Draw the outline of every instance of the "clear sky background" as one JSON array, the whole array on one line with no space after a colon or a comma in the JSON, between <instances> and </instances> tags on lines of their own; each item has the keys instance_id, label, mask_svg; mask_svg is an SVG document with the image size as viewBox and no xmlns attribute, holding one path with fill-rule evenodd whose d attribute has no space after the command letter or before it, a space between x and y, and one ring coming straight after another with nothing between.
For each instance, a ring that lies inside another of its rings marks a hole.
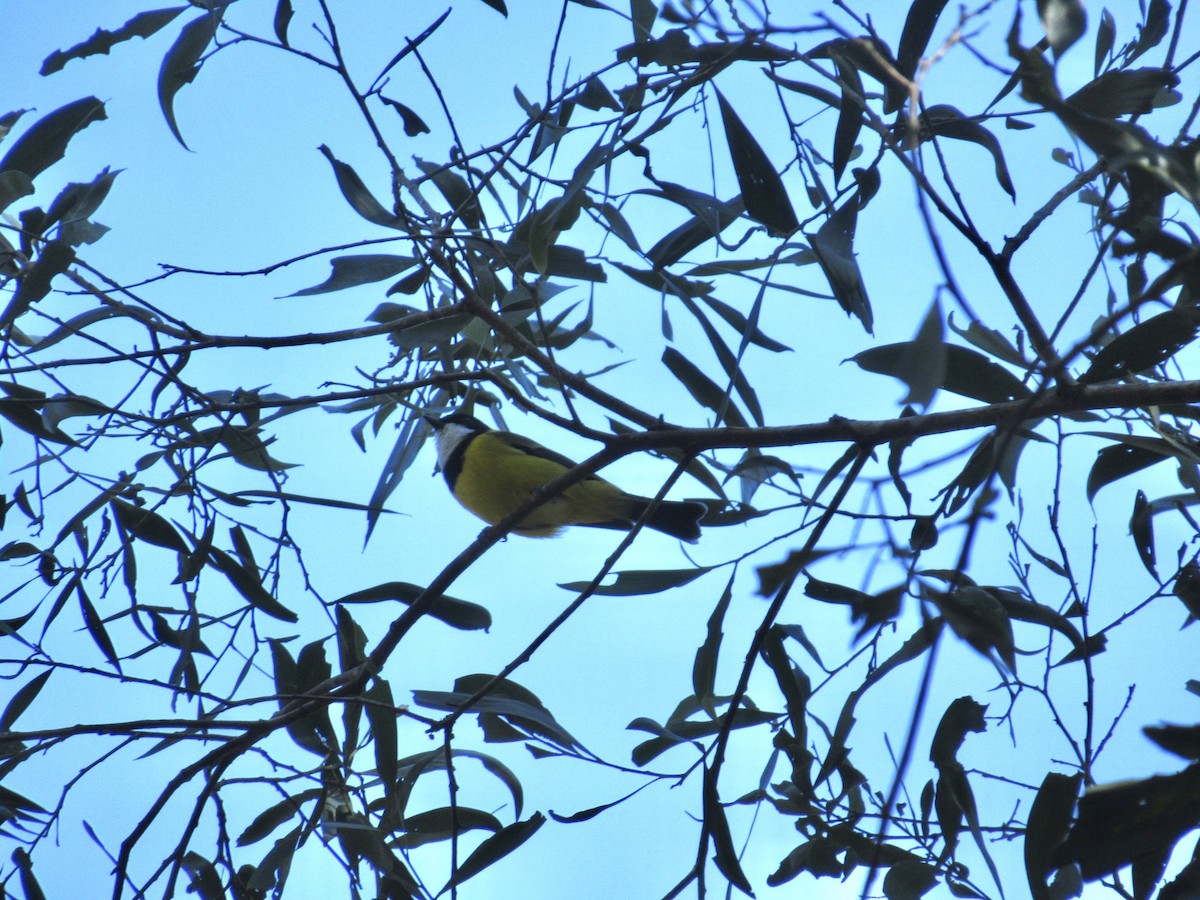
<instances>
[{"instance_id":1,"label":"clear sky background","mask_svg":"<svg viewBox=\"0 0 1200 900\"><path fill-rule=\"evenodd\" d=\"M325 144L385 197L387 167L333 76L263 47L222 50L176 98L176 117L190 152L170 135L154 93L159 61L191 10L150 41L134 40L42 79L36 73L44 57L141 12L143 3L5 0L0 109L35 108L18 127L82 95L104 99L109 116L78 136L45 185L91 180L104 165L123 170L97 218L114 230L82 253L90 264L123 284L155 279L161 264L217 272L249 272L326 247L391 236L348 209L317 146ZM639 598L593 598L516 674L584 745L621 765L642 736L624 729L638 715L663 721L691 689L691 660L735 558L784 530L776 518L708 535L695 549L654 533L641 534L619 569L725 566L685 589ZM838 362L869 346L912 338L940 280L913 201L895 178L862 218L856 245L877 315L874 339L830 301L789 294L768 298L762 328L795 350L785 354L751 353L746 362L772 425L897 415L903 386ZM698 834L696 776L682 788L660 781L634 801L578 826L546 825L526 847L465 886L463 898L659 897L685 873ZM492 549L450 592L488 606L496 623L488 633L455 633L433 621L419 624L383 672L401 702L414 689L447 690L458 674L499 671L573 598L558 584L589 579L620 540L617 533L577 529L552 542L512 538ZM285 575L288 603L301 613L301 644L331 632L331 620L318 603L392 579L425 584L474 539L480 523L450 500L429 448L413 467L366 546L362 514L303 510L291 525L306 550L311 592L295 570ZM506 20L480 2L461 1L423 50L465 147L480 147L509 135L524 119L512 86L536 102L546 94L546 61L557 24L556 5L513 0ZM179 274L138 287L139 294L210 333L275 335L355 328L384 300L381 284L309 297L287 296L326 279L328 253L261 275L230 277ZM1100 722L1118 715L1133 681L1138 690L1100 770L1112 780L1171 770L1177 762L1153 750L1137 729L1158 720L1196 721L1196 698L1182 691L1195 648L1178 605L1162 601L1095 662L1098 680L1118 687L1101 699ZM681 425L710 424L658 361L663 348L660 299L617 274L603 285L576 284L558 303L596 300L595 330L621 345L617 352L596 343L574 349L570 367L593 371L627 356L633 362L598 381L601 386ZM111 772L81 779L52 847L39 848L37 871L50 896L81 896L110 866L81 828L86 819L114 849L142 812L144 785L156 792L185 757L167 752L148 762L125 752ZM289 473L289 491L367 502L396 437L392 419L359 450L348 430L360 418L309 411L279 421L274 456L303 465ZM296 352L237 350L195 354L188 376L213 390L259 387L293 396L352 382L387 365L391 348L381 339ZM1086 569L1094 529L1121 552L1096 559L1090 579L1115 616L1155 589L1126 538L1131 492L1101 493L1094 512L1083 498L1083 475L1097 448L1080 439L1068 464L1069 536ZM1013 132L1002 136L1019 197L1015 205L997 185L988 153L971 143L950 148L981 229L996 245L1068 177L1046 172L1044 143ZM568 814L613 800L644 782L637 776L563 760L531 761L522 749L478 745L511 763L526 783L526 809ZM341 40L361 82L445 10L440 4L336 3ZM1050 321L1075 289L1086 255L1087 209L1069 204L1019 264L1045 291L1034 302ZM719 197L737 192L713 100L685 116L696 143L671 147L672 130L655 147L655 172L662 179L710 186ZM1005 522L1023 515L1042 539L1053 458L1031 446L1023 462L1022 507L1000 501L995 526L974 546L970 571L979 582L1011 583ZM613 49L631 40L629 25L613 15L571 6L553 85L613 63ZM411 58L395 70L387 94L420 112L432 133L406 139L392 122L400 159L447 160L452 137L434 90ZM927 731L951 699L969 693L999 712L1009 702L990 663L954 640L940 654ZM65 678L48 686L58 699L23 727L147 715L163 698L123 687L82 699ZM778 560L804 540L799 534L738 569L719 684L731 688L766 602L755 593L754 567ZM854 748L876 754L882 769L911 712L917 670L864 699ZM761 73L724 74L717 83L776 160L789 158L783 124ZM782 620L800 623L831 661L847 656L853 631L843 610L806 601L796 593ZM925 88L932 101L979 109L978 66L961 51L933 69ZM947 235L956 274L990 326L1011 335L1012 317L976 260ZM1000 728L972 738L963 758L1032 753L1044 709L1017 714L1019 746ZM722 795L727 801L757 786L769 748L759 737L736 740ZM293 898L340 896L345 878L314 854L301 854L287 889ZM752 826L753 864L768 873L797 841L788 820L768 814ZM652 495L672 469L666 461L623 459L604 474L631 491ZM507 409L507 424L580 459L596 447ZM511 820L506 792L468 765L462 788L473 804ZM66 747L45 762L48 782L13 785L46 804L64 769L84 765L83 748ZM825 689L817 708L829 724L864 671L859 664ZM862 580L857 559L832 560L815 574L873 591L895 582ZM715 370L698 330L675 309L675 343ZM1062 63L1064 86L1089 79L1092 33ZM238 26L269 34L274 3L235 4ZM54 654L102 661L85 634L54 635ZM382 635L397 608L357 606L351 612L371 637ZM20 437L5 430L0 487L16 484ZM780 452L797 467L821 470L841 447ZM906 4L873 4L880 33L897 36ZM925 563L953 567L962 535L951 532ZM677 225L647 206L638 233L658 237ZM1162 465L1139 484L1151 494L1179 490ZM749 693L767 709L779 705L771 680L756 675ZM416 723L401 724L410 753L435 746ZM72 382L81 393L118 392L97 373ZM818 268L797 267L795 286L825 292ZM834 122L828 114L810 122L814 144L826 147ZM658 770L680 771L692 760L679 749L655 762ZM1191 536L1179 530L1159 535L1163 558ZM738 840L752 827L749 807L730 811ZM558 174L569 173L585 145L565 144ZM803 216L810 213L794 171L784 177ZM250 472L230 469L228 486L262 486ZM979 44L1000 59L1004 34L981 34ZM263 791L247 800L248 816L277 798ZM58 315L84 308L84 301L56 297ZM926 770L927 737L918 743L914 772ZM317 47L316 36L293 25L295 43ZM1006 865L1020 866L1015 848L995 847ZM1018 632L1019 645L1041 646L1043 634ZM1033 4L1026 4L1028 43L1036 39ZM701 486L684 481L674 495L704 495ZM364 252L406 252L400 239ZM583 406L589 425L605 428L600 412ZM417 865L442 856L432 847L416 853ZM161 676L162 661L149 656L143 671ZM898 627L897 642L914 630L914 614ZM763 492L764 506L783 504L785 497ZM1082 679L1082 671L1064 668L1054 677ZM475 727L464 719L458 734L470 741ZM723 298L747 309L750 296ZM1045 771L1031 758L1029 780Z\"/></svg>"}]
</instances>

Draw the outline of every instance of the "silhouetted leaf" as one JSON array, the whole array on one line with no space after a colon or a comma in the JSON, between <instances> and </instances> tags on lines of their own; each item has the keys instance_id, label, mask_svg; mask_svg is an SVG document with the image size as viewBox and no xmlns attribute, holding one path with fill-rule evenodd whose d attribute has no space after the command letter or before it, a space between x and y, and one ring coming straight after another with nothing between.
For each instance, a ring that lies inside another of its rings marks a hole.
<instances>
[{"instance_id":1,"label":"silhouetted leaf","mask_svg":"<svg viewBox=\"0 0 1200 900\"><path fill-rule=\"evenodd\" d=\"M714 412L718 421L733 427L748 427L748 423L727 392L714 382L683 354L672 346L663 351L662 362L688 391L696 402Z\"/></svg>"},{"instance_id":2,"label":"silhouetted leaf","mask_svg":"<svg viewBox=\"0 0 1200 900\"><path fill-rule=\"evenodd\" d=\"M940 137L976 143L988 150L993 158L996 179L1002 188L1015 200L1015 189L1008 170L1001 145L995 136L977 121L966 116L953 106L942 104L927 108L919 119L922 129Z\"/></svg>"},{"instance_id":3,"label":"silhouetted leaf","mask_svg":"<svg viewBox=\"0 0 1200 900\"><path fill-rule=\"evenodd\" d=\"M33 182L26 173L14 169L0 172L0 212L4 211L13 202L34 192Z\"/></svg>"},{"instance_id":4,"label":"silhouetted leaf","mask_svg":"<svg viewBox=\"0 0 1200 900\"><path fill-rule=\"evenodd\" d=\"M986 590L977 586L965 585L947 593L930 590L928 595L956 634L981 654L990 658L992 650L1011 672L1015 673L1016 660L1014 640L1011 621L1006 610L996 597Z\"/></svg>"},{"instance_id":5,"label":"silhouetted leaf","mask_svg":"<svg viewBox=\"0 0 1200 900\"><path fill-rule=\"evenodd\" d=\"M107 228L88 221L97 210L109 192L113 183L121 170L111 171L106 166L90 183L69 183L54 200L41 224L43 231L60 222L59 239L71 246L92 242Z\"/></svg>"},{"instance_id":6,"label":"silhouetted leaf","mask_svg":"<svg viewBox=\"0 0 1200 900\"><path fill-rule=\"evenodd\" d=\"M610 584L602 585L595 590L594 594L613 596L635 596L660 592L686 584L707 573L710 569L706 567L689 568L668 570L632 570L614 573L616 580ZM591 582L585 581L558 584L563 589L578 592L587 588Z\"/></svg>"},{"instance_id":7,"label":"silhouetted leaf","mask_svg":"<svg viewBox=\"0 0 1200 900\"><path fill-rule=\"evenodd\" d=\"M1200 725L1163 725L1159 726L1146 726L1142 732L1156 744L1163 749L1186 760L1195 761L1200 760Z\"/></svg>"},{"instance_id":8,"label":"silhouetted leaf","mask_svg":"<svg viewBox=\"0 0 1200 900\"><path fill-rule=\"evenodd\" d=\"M1052 867L1051 861L1056 849L1065 838L1071 821L1082 778L1079 774L1070 776L1051 772L1045 776L1029 811L1024 843L1025 868L1033 900L1052 900L1052 894L1046 885Z\"/></svg>"},{"instance_id":9,"label":"silhouetted leaf","mask_svg":"<svg viewBox=\"0 0 1200 900\"><path fill-rule=\"evenodd\" d=\"M733 165L748 216L766 227L769 234L778 237L788 237L800 227L782 181L763 149L719 91L717 97Z\"/></svg>"},{"instance_id":10,"label":"silhouetted leaf","mask_svg":"<svg viewBox=\"0 0 1200 900\"><path fill-rule=\"evenodd\" d=\"M1157 573L1155 567L1155 550L1154 546L1152 510L1144 491L1138 490L1135 496L1134 509L1131 517L1129 526L1139 557L1150 574L1157 580Z\"/></svg>"},{"instance_id":11,"label":"silhouetted leaf","mask_svg":"<svg viewBox=\"0 0 1200 900\"><path fill-rule=\"evenodd\" d=\"M119 498L113 498L111 504L115 518L122 528L131 535L144 542L181 553L187 553L189 548L172 524L157 513L147 508L133 504Z\"/></svg>"},{"instance_id":12,"label":"silhouetted leaf","mask_svg":"<svg viewBox=\"0 0 1200 900\"><path fill-rule=\"evenodd\" d=\"M518 821L487 838L476 848L453 874L441 893L454 886L459 885L517 849L531 837L545 823L545 816L540 812L523 821Z\"/></svg>"},{"instance_id":13,"label":"silhouetted leaf","mask_svg":"<svg viewBox=\"0 0 1200 900\"><path fill-rule=\"evenodd\" d=\"M1067 98L1066 102L1075 108L1090 115L1105 118L1116 118L1127 115L1143 114L1151 111L1162 94L1179 84L1179 78L1173 72L1159 68L1111 70L1099 76Z\"/></svg>"},{"instance_id":14,"label":"silhouetted leaf","mask_svg":"<svg viewBox=\"0 0 1200 900\"><path fill-rule=\"evenodd\" d=\"M704 821L714 848L714 861L717 867L733 887L752 897L753 891L739 861L726 816L717 791L717 780L710 769L705 771L703 794L703 813Z\"/></svg>"},{"instance_id":15,"label":"silhouetted leaf","mask_svg":"<svg viewBox=\"0 0 1200 900\"><path fill-rule=\"evenodd\" d=\"M0 315L0 330L4 330L29 309L31 305L47 296L50 292L53 279L66 271L74 263L76 256L74 249L65 243L55 240L44 244L34 264L24 273L16 290L8 305Z\"/></svg>"},{"instance_id":16,"label":"silhouetted leaf","mask_svg":"<svg viewBox=\"0 0 1200 900\"><path fill-rule=\"evenodd\" d=\"M905 860L897 863L889 868L883 880L883 892L887 900L918 900L937 884L938 870L933 865L919 860Z\"/></svg>"},{"instance_id":17,"label":"silhouetted leaf","mask_svg":"<svg viewBox=\"0 0 1200 900\"><path fill-rule=\"evenodd\" d=\"M839 182L852 156L855 145L863 124L863 112L865 105L863 84L853 61L847 54L830 50L841 86L841 100L834 138L832 160L835 184Z\"/></svg>"},{"instance_id":18,"label":"silhouetted leaf","mask_svg":"<svg viewBox=\"0 0 1200 900\"><path fill-rule=\"evenodd\" d=\"M0 715L0 733L11 732L13 725L20 716L36 698L53 672L52 668L48 669L32 677L27 683L17 690Z\"/></svg>"},{"instance_id":19,"label":"silhouetted leaf","mask_svg":"<svg viewBox=\"0 0 1200 900\"><path fill-rule=\"evenodd\" d=\"M1026 398L1032 393L1015 375L972 349L946 343L944 347L944 375L938 387L988 404ZM922 351L928 354L928 347L921 348L919 340L868 348L850 359L865 370L898 378L906 383L919 380L922 373L911 369L920 361Z\"/></svg>"},{"instance_id":20,"label":"silhouetted leaf","mask_svg":"<svg viewBox=\"0 0 1200 900\"><path fill-rule=\"evenodd\" d=\"M14 170L22 172L33 181L43 171L63 158L68 144L72 137L93 122L107 118L104 104L95 97L87 97L68 104L44 116L26 130L22 136L15 142L0 162L0 172Z\"/></svg>"},{"instance_id":21,"label":"silhouetted leaf","mask_svg":"<svg viewBox=\"0 0 1200 900\"><path fill-rule=\"evenodd\" d=\"M158 95L160 106L172 134L185 149L189 149L178 128L174 108L175 96L183 86L193 81L200 69L201 58L212 42L224 12L224 7L216 7L185 25L175 42L164 57L160 70L158 82Z\"/></svg>"},{"instance_id":22,"label":"silhouetted leaf","mask_svg":"<svg viewBox=\"0 0 1200 900\"><path fill-rule=\"evenodd\" d=\"M1123 441L1124 435L1097 435L1114 439L1119 442L1101 448L1097 453L1097 458L1089 472L1086 489L1089 502L1093 501L1095 496L1101 488L1142 469L1175 456L1175 448L1165 440L1156 438L1142 438L1137 441Z\"/></svg>"},{"instance_id":23,"label":"silhouetted leaf","mask_svg":"<svg viewBox=\"0 0 1200 900\"><path fill-rule=\"evenodd\" d=\"M171 8L141 12L131 18L119 29L112 31L98 28L89 39L64 51L58 50L50 54L43 62L39 74L45 76L61 70L70 59L78 59L97 54L108 54L114 45L134 37L147 38L172 21L179 13L189 7L181 6Z\"/></svg>"},{"instance_id":24,"label":"silhouetted leaf","mask_svg":"<svg viewBox=\"0 0 1200 900\"><path fill-rule=\"evenodd\" d=\"M75 585L85 627L95 643L108 661L119 674L122 670L119 656L100 616L91 601L82 583L77 581Z\"/></svg>"},{"instance_id":25,"label":"silhouetted leaf","mask_svg":"<svg viewBox=\"0 0 1200 900\"><path fill-rule=\"evenodd\" d=\"M278 0L273 19L273 30L279 42L285 46L289 46L288 29L294 14L291 0Z\"/></svg>"},{"instance_id":26,"label":"silhouetted leaf","mask_svg":"<svg viewBox=\"0 0 1200 900\"><path fill-rule=\"evenodd\" d=\"M476 195L466 180L448 167L436 165L417 158L414 162L433 183L446 200L451 208L469 229L478 229L483 221L483 213Z\"/></svg>"},{"instance_id":27,"label":"silhouetted leaf","mask_svg":"<svg viewBox=\"0 0 1200 900\"><path fill-rule=\"evenodd\" d=\"M493 624L489 611L481 605L443 594L436 597L428 608L426 614L460 630L486 630ZM335 601L340 604L397 601L410 606L425 590L420 585L404 582L387 582L349 594Z\"/></svg>"},{"instance_id":28,"label":"silhouetted leaf","mask_svg":"<svg viewBox=\"0 0 1200 900\"><path fill-rule=\"evenodd\" d=\"M714 703L716 670L720 647L723 637L722 626L732 595L733 576L732 575L708 620L705 640L697 650L693 663L692 680L693 691L711 717L717 717Z\"/></svg>"},{"instance_id":29,"label":"silhouetted leaf","mask_svg":"<svg viewBox=\"0 0 1200 900\"><path fill-rule=\"evenodd\" d=\"M390 798L395 790L398 766L397 758L398 744L397 725L396 721L399 710L394 703L390 687L386 680L376 677L363 695L365 710L370 725L375 757L376 769L386 795Z\"/></svg>"},{"instance_id":30,"label":"silhouetted leaf","mask_svg":"<svg viewBox=\"0 0 1200 900\"><path fill-rule=\"evenodd\" d=\"M857 220L858 196L852 196L824 222L810 241L811 247L816 254L822 269L839 304L846 312L859 318L868 333L873 333L873 316L860 270L855 259L853 243Z\"/></svg>"},{"instance_id":31,"label":"silhouetted leaf","mask_svg":"<svg viewBox=\"0 0 1200 900\"><path fill-rule=\"evenodd\" d=\"M248 846L268 836L277 828L294 818L300 813L304 805L315 801L323 795L322 789L313 788L292 796L287 797L261 812L243 831L236 840L236 846Z\"/></svg>"},{"instance_id":32,"label":"silhouetted leaf","mask_svg":"<svg viewBox=\"0 0 1200 900\"><path fill-rule=\"evenodd\" d=\"M415 137L424 133L430 133L430 128L418 114L407 106L393 99L380 95L380 99L386 104L394 109L401 117L405 134L410 137Z\"/></svg>"},{"instance_id":33,"label":"silhouetted leaf","mask_svg":"<svg viewBox=\"0 0 1200 900\"><path fill-rule=\"evenodd\" d=\"M1094 384L1142 372L1163 363L1196 338L1200 325L1200 307L1189 306L1176 308L1144 320L1125 332L1116 336L1096 354L1089 369L1079 377L1081 383Z\"/></svg>"},{"instance_id":34,"label":"silhouetted leaf","mask_svg":"<svg viewBox=\"0 0 1200 900\"><path fill-rule=\"evenodd\" d=\"M931 37L938 18L946 5L947 0L913 0L907 15L896 54L896 69L904 77L912 80ZM900 109L908 98L908 93L900 84L888 83L886 93L885 112L894 112Z\"/></svg>"},{"instance_id":35,"label":"silhouetted leaf","mask_svg":"<svg viewBox=\"0 0 1200 900\"><path fill-rule=\"evenodd\" d=\"M222 900L226 896L222 879L214 864L195 851L189 851L184 854L180 864L189 877L189 892L197 894L203 900Z\"/></svg>"},{"instance_id":36,"label":"silhouetted leaf","mask_svg":"<svg viewBox=\"0 0 1200 900\"><path fill-rule=\"evenodd\" d=\"M1086 790L1078 805L1078 814L1064 842L1053 855L1052 863L1060 866L1073 862L1079 864L1084 880L1095 880L1128 865L1156 868L1163 863L1177 840L1200 824L1200 765L1193 764L1179 773L1093 786ZM1135 890L1135 896L1146 897L1146 893Z\"/></svg>"},{"instance_id":37,"label":"silhouetted leaf","mask_svg":"<svg viewBox=\"0 0 1200 900\"><path fill-rule=\"evenodd\" d=\"M739 218L745 208L741 195L729 201L721 201L714 197L674 185L659 182L660 191L651 192L688 208L694 216L660 239L646 254L647 258L657 269L667 267L677 262L690 252L718 235Z\"/></svg>"},{"instance_id":38,"label":"silhouetted leaf","mask_svg":"<svg viewBox=\"0 0 1200 900\"><path fill-rule=\"evenodd\" d=\"M1116 34L1115 21L1110 11L1106 8L1102 10L1100 23L1097 29L1094 63L1094 74L1099 75L1113 48Z\"/></svg>"},{"instance_id":39,"label":"silhouetted leaf","mask_svg":"<svg viewBox=\"0 0 1200 900\"><path fill-rule=\"evenodd\" d=\"M285 296L290 297L306 296L336 291L393 277L416 264L418 260L414 257L380 254L366 254L362 255L337 257L331 259L332 274L325 281L317 285L297 291Z\"/></svg>"},{"instance_id":40,"label":"silhouetted leaf","mask_svg":"<svg viewBox=\"0 0 1200 900\"><path fill-rule=\"evenodd\" d=\"M262 612L277 619L288 622L298 622L297 615L285 607L264 588L257 573L250 573L225 552L215 547L210 547L208 553L209 562L228 579L231 584L250 605Z\"/></svg>"},{"instance_id":41,"label":"silhouetted leaf","mask_svg":"<svg viewBox=\"0 0 1200 900\"><path fill-rule=\"evenodd\" d=\"M339 187L346 200L359 215L375 224L394 229L405 230L404 220L385 209L371 193L353 168L335 157L326 145L322 145L318 148L331 164Z\"/></svg>"},{"instance_id":42,"label":"silhouetted leaf","mask_svg":"<svg viewBox=\"0 0 1200 900\"><path fill-rule=\"evenodd\" d=\"M1167 0L1150 0L1146 13L1145 21L1139 25L1139 34L1135 44L1126 60L1127 65L1146 52L1159 44L1168 32L1171 7Z\"/></svg>"}]
</instances>

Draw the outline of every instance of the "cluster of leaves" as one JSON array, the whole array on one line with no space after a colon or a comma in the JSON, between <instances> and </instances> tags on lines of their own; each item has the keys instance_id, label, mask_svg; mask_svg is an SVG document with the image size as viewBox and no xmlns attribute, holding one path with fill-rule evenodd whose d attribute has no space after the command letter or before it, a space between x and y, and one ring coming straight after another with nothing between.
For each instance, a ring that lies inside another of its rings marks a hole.
<instances>
[{"instance_id":1,"label":"cluster of leaves","mask_svg":"<svg viewBox=\"0 0 1200 900\"><path fill-rule=\"evenodd\" d=\"M353 79L328 11L315 23L325 39L318 52L301 47L290 0L278 0L272 35L250 35L232 21L233 4L212 3L190 15L164 53L157 90L168 129L186 147L174 103L212 57L254 44L313 61L340 80L375 135L392 174L388 196L326 145L320 149L349 208L405 251L332 256L330 276L295 297L388 283L370 322L337 340L389 339L393 354L380 374L348 390L295 396L189 383L186 368L193 355L229 347L318 345L330 335L213 336L88 265L82 253L108 230L94 219L119 173L53 190L46 175L82 130L107 117L104 103L88 96L26 126L0 160L0 212L38 191L55 199L0 230L2 425L28 443L30 476L0 508L30 533L0 547L0 562L22 582L3 599L39 598L0 624L17 690L0 718L6 780L62 742L114 735L153 751L194 750L114 855L116 890L187 881L204 898L282 893L294 855L318 842L331 849L355 890L365 867L380 898L431 896L409 852L434 841L450 846L449 891L522 845L547 819L525 812L521 780L500 756L460 746L452 725L473 715L486 741L589 764L603 764L510 671L462 676L449 691L417 690L412 702L443 717L421 716L400 704L381 668L418 618L430 616L458 629L487 629L490 613L445 589L523 514L486 532L429 586L388 581L333 602L323 638L302 641L274 629L307 623L282 585L306 564L287 527L290 510L302 506L362 514L372 529L429 435L421 414L455 404L516 405L585 434L585 427L556 413L552 398L614 416L609 453L658 450L711 492L708 542L733 522L782 523L751 553L684 570L597 572L547 634L594 593L634 595L680 587L753 554L767 607L733 689L718 678L734 574L715 603L686 694L665 723L639 716L632 765L651 780L699 775L700 848L671 894L704 882L708 855L731 885L751 894L755 878L736 847L725 758L732 732L761 736L774 750L769 772L736 803L772 809L804 836L763 881L879 873L888 898L917 898L941 882L960 897L990 893L964 860L981 858L998 893L1004 887L986 835L1023 839L1029 888L1036 898L1057 898L1130 865L1137 900L1151 896L1177 840L1200 824L1194 727L1150 730L1153 741L1190 762L1179 774L1092 789L1098 723L1089 715L1072 772L1048 771L1022 819L990 822L960 749L987 725L984 705L968 695L949 702L927 746L933 772L909 804L905 777L919 741L914 726L896 767L881 772L853 751L859 704L906 666L925 664L924 704L938 644L956 638L990 660L1013 697L1043 691L1056 664L1088 668L1116 626L1094 629L1066 551L1040 553L1013 527L1014 559L1027 553L1073 602L1039 603L1028 566L1017 566L1020 587L976 583L964 569L975 534L1017 483L1017 461L1032 442L1062 447L1068 435L1101 442L1085 483L1088 498L1163 461L1177 465L1183 493L1135 497L1130 527L1138 554L1157 586L1200 616L1200 565L1182 551L1168 573L1155 555L1158 517L1186 520L1200 495L1194 425L1200 389L1180 376L1180 354L1200 330L1200 255L1192 226L1200 209L1200 143L1185 130L1170 138L1144 124L1179 99L1182 11L1154 0L1124 45L1107 11L1095 27L1094 78L1063 97L1054 63L1088 32L1079 0L1038 2L1043 40L1025 46L1020 15L1011 23L995 89L973 112L925 101L922 80L935 59L971 46L973 17L948 24L944 0L914 0L895 41L863 20L819 17L812 43L796 46L792 27L765 19L752 29L708 5L630 4L635 41L615 50L614 66L567 83L538 103L517 92L525 121L483 151L457 145L445 163L397 161L394 114L408 138L430 129L419 111L386 94L389 76L449 20L445 13L404 43L364 88ZM761 324L777 294L832 299L869 334L884 322L859 259L860 228L887 195L915 184L935 248L944 230L986 264L1018 330L1014 341L973 312L939 248L943 295L971 320L948 339L940 303L913 327L914 340L872 347L852 357L862 370L905 382L907 410L891 421L766 428L792 410L754 384L755 360L789 350ZM601 387L613 365L582 373L569 361L593 331L604 283L619 275L662 300L664 367L695 406L672 420L706 420L712 428L664 428L652 394L620 396ZM17 732L57 669L79 667L42 647L71 604L109 667L88 677L147 681L196 711L192 717ZM1095 162L1063 155L1062 183L997 250L975 223L944 152L957 141L983 148L1002 192L1018 198L997 122L1011 132L1064 130ZM292 493L271 430L280 417L322 408L359 417L349 431L362 446L398 421L398 435L368 503ZM1074 196L1088 202L1098 249L1076 299L1050 326L1013 263L1042 227ZM689 138L685 113L708 103L719 113L734 198L655 176ZM827 667L802 627L779 618L799 578L810 600L847 607L857 648L844 665ZM37 897L36 854L54 832L70 783L58 808L0 787L0 814L22 841L10 871ZM47 58L43 75L137 37L153 40L192 6L149 11ZM200 788L169 855L142 873L133 856L169 801L194 780ZM739 107L732 87L744 71L773 85L793 155L779 167L773 130ZM49 349L102 351L88 366L131 373L132 386L106 397L71 389L69 369ZM454 771L477 761L511 798L511 822L457 797ZM810 570L852 552L899 579L882 591L816 578ZM820 443L849 445L806 495L782 448ZM239 778L272 785L281 796L232 835L224 812ZM886 511L879 541L834 542L856 490ZM1094 273L1118 262L1125 272L1125 296L1089 310L1093 325L1073 324ZM408 608L370 648L352 607L399 600ZM827 728L814 699L857 660L870 660ZM987 432L936 465L909 461L931 434ZM965 534L959 566L939 569L921 562L951 528ZM409 754L401 744L401 722L437 729L443 746ZM1018 674L1018 637L1048 643L1038 678ZM447 805L411 808L422 775L452 785ZM806 542L779 562L772 548L803 507ZM138 560L174 555L151 603ZM757 666L770 672L776 703L756 705L746 687ZM71 283L91 306L62 318L52 287ZM664 753L694 753L695 766L669 776L647 768ZM827 147L799 135L800 120L833 119ZM671 314L695 323L699 346L677 346ZM1193 860L1159 896L1183 897L1200 866ZM750 506L765 487L790 501L776 516ZM943 474L931 505L913 500L928 468ZM137 659L172 659L166 678L130 672ZM256 665L274 672L272 697L249 694ZM941 391L969 401L965 410L925 412ZM587 306L559 301L570 283L595 288ZM263 487L227 489L231 465L254 475ZM119 462L95 472L85 452L109 446ZM218 840L207 848L196 838L205 815L217 821ZM566 825L600 816L623 799L555 820ZM651 242L640 222L683 219ZM804 265L823 290L797 289L790 276ZM129 330L118 346L97 328L116 319ZM459 862L459 839L473 830L488 834ZM874 451L887 447L886 473L867 474ZM24 118L19 110L0 117L0 139ZM606 15L604 4L579 2L572 15ZM1059 660L1050 659L1050 635L1070 645ZM260 756L290 777L255 773ZM812 211L798 214L798 182ZM256 506L279 514L264 527ZM102 749L83 774L106 764ZM906 544L888 530L911 527Z\"/></svg>"}]
</instances>

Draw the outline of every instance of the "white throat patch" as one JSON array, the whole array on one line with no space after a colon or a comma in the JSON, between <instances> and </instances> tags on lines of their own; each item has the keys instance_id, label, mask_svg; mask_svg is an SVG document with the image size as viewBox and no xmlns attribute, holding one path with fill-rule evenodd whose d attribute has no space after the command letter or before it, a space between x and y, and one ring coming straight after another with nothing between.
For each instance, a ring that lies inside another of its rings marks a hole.
<instances>
[{"instance_id":1,"label":"white throat patch","mask_svg":"<svg viewBox=\"0 0 1200 900\"><path fill-rule=\"evenodd\" d=\"M461 424L452 423L446 425L436 432L436 440L439 470L444 471L449 460L457 447L465 440L473 436L476 432Z\"/></svg>"}]
</instances>

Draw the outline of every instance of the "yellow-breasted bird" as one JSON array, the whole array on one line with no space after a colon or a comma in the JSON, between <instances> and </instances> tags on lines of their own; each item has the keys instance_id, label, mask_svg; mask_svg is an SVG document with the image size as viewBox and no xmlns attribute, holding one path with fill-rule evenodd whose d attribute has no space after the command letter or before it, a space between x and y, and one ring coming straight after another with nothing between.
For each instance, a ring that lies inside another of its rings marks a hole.
<instances>
[{"instance_id":1,"label":"yellow-breasted bird","mask_svg":"<svg viewBox=\"0 0 1200 900\"><path fill-rule=\"evenodd\" d=\"M522 436L492 429L474 417L458 412L439 418L425 417L435 431L439 464L453 495L464 507L490 524L496 524L545 485L576 465L572 460ZM648 498L627 493L597 475L591 475L537 507L512 532L533 537L549 537L572 525L629 530L653 501ZM699 521L708 510L704 502L662 500L645 522L646 526L691 543L700 538Z\"/></svg>"}]
</instances>

